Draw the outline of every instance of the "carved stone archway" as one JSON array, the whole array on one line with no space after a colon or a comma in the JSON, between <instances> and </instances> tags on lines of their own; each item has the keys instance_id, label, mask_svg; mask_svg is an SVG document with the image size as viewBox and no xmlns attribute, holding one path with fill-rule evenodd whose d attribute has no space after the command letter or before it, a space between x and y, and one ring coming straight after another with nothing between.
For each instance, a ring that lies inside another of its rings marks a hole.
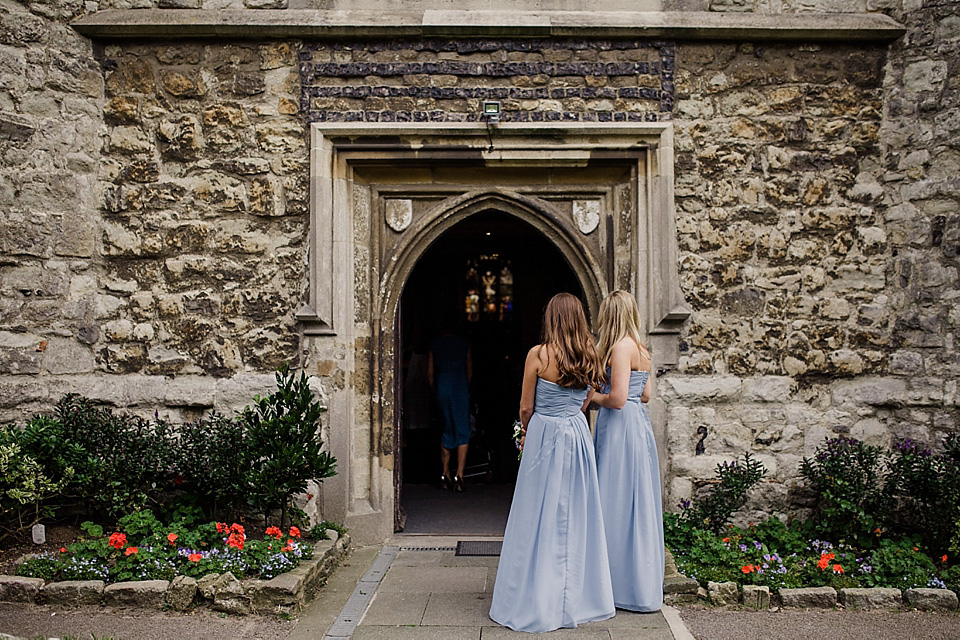
<instances>
[{"instance_id":1,"label":"carved stone archway","mask_svg":"<svg viewBox=\"0 0 960 640\"><path fill-rule=\"evenodd\" d=\"M677 283L676 240L673 203L672 132L669 123L540 125L428 124L360 124L313 124L311 139L311 211L307 300L299 315L304 369L321 376L328 403L325 438L339 462L338 475L325 481L321 490L323 517L347 521L361 543L384 540L393 532L394 496L396 366L395 337L398 304L407 279L426 248L454 225L481 211L496 210L512 215L538 230L559 250L579 280L593 316L605 292L619 287L634 292L645 311L643 329L653 344L656 367L676 363L676 334L687 315Z\"/></svg>"}]
</instances>

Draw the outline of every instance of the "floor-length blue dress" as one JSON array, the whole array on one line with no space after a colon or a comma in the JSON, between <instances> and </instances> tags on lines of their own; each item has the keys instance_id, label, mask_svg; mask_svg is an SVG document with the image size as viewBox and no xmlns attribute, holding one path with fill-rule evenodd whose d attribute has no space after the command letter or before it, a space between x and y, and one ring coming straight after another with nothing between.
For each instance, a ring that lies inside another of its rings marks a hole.
<instances>
[{"instance_id":1,"label":"floor-length blue dress","mask_svg":"<svg viewBox=\"0 0 960 640\"><path fill-rule=\"evenodd\" d=\"M565 388L543 379L537 379L535 411L528 424L524 449L505 533L490 611L491 619L516 631L543 632L611 617L615 613L600 504L594 448L586 421L580 410L588 391Z\"/></svg>"},{"instance_id":2,"label":"floor-length blue dress","mask_svg":"<svg viewBox=\"0 0 960 640\"><path fill-rule=\"evenodd\" d=\"M648 414L640 399L649 375L648 371L631 371L628 398L621 410L601 408L597 419L595 439L599 483L610 568L616 607L641 612L659 611L663 602L664 550L661 491L657 448Z\"/></svg>"}]
</instances>

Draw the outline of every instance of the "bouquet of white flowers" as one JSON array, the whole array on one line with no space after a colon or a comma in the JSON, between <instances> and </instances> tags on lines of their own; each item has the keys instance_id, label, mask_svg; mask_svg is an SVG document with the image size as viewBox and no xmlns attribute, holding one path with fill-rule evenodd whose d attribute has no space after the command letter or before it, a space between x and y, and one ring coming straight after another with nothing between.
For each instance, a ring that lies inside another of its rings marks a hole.
<instances>
[{"instance_id":1,"label":"bouquet of white flowers","mask_svg":"<svg viewBox=\"0 0 960 640\"><path fill-rule=\"evenodd\" d=\"M518 461L522 456L521 440L524 435L522 428L522 424L520 419L516 419L513 424L513 437L515 445L518 450Z\"/></svg>"}]
</instances>

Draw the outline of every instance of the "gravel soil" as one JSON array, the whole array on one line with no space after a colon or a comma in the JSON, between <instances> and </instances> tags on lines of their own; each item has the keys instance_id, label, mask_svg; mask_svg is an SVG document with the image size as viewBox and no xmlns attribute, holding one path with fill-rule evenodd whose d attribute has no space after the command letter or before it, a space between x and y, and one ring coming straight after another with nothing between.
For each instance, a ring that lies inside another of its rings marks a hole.
<instances>
[{"instance_id":1,"label":"gravel soil","mask_svg":"<svg viewBox=\"0 0 960 640\"><path fill-rule=\"evenodd\" d=\"M697 640L845 640L957 640L960 636L960 613L934 613L902 610L854 611L833 610L825 611L803 610L757 611L712 608L703 606L680 607L681 618Z\"/></svg>"},{"instance_id":2,"label":"gravel soil","mask_svg":"<svg viewBox=\"0 0 960 640\"><path fill-rule=\"evenodd\" d=\"M35 605L0 603L0 633L30 638L45 637L110 638L114 640L173 640L192 639L215 640L279 640L287 638L296 625L296 620L285 620L272 616L230 616L202 608L188 613L110 609L102 610L88 607L72 610Z\"/></svg>"},{"instance_id":3,"label":"gravel soil","mask_svg":"<svg viewBox=\"0 0 960 640\"><path fill-rule=\"evenodd\" d=\"M46 540L45 544L41 545L34 544L30 539L30 532L26 532L26 540L10 541L0 550L0 575L15 575L15 563L27 554L34 554L46 551L55 551L75 540L82 532L79 526L67 524L49 524L45 526Z\"/></svg>"}]
</instances>

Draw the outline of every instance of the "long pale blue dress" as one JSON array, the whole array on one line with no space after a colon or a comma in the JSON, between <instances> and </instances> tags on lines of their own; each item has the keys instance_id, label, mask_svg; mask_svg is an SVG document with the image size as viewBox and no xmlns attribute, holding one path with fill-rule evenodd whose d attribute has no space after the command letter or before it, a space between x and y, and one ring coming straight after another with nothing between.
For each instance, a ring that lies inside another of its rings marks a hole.
<instances>
[{"instance_id":1,"label":"long pale blue dress","mask_svg":"<svg viewBox=\"0 0 960 640\"><path fill-rule=\"evenodd\" d=\"M660 480L657 448L648 414L640 399L649 375L648 371L631 371L627 401L621 410L601 408L596 423L595 441L600 492L615 604L619 608L643 612L658 611L663 603L664 547Z\"/></svg>"},{"instance_id":2,"label":"long pale blue dress","mask_svg":"<svg viewBox=\"0 0 960 640\"><path fill-rule=\"evenodd\" d=\"M490 611L491 619L516 631L543 632L612 617L615 612L604 533L593 443L581 408L588 391L565 388L539 378L536 386L535 411L528 424L524 449L505 533Z\"/></svg>"}]
</instances>

